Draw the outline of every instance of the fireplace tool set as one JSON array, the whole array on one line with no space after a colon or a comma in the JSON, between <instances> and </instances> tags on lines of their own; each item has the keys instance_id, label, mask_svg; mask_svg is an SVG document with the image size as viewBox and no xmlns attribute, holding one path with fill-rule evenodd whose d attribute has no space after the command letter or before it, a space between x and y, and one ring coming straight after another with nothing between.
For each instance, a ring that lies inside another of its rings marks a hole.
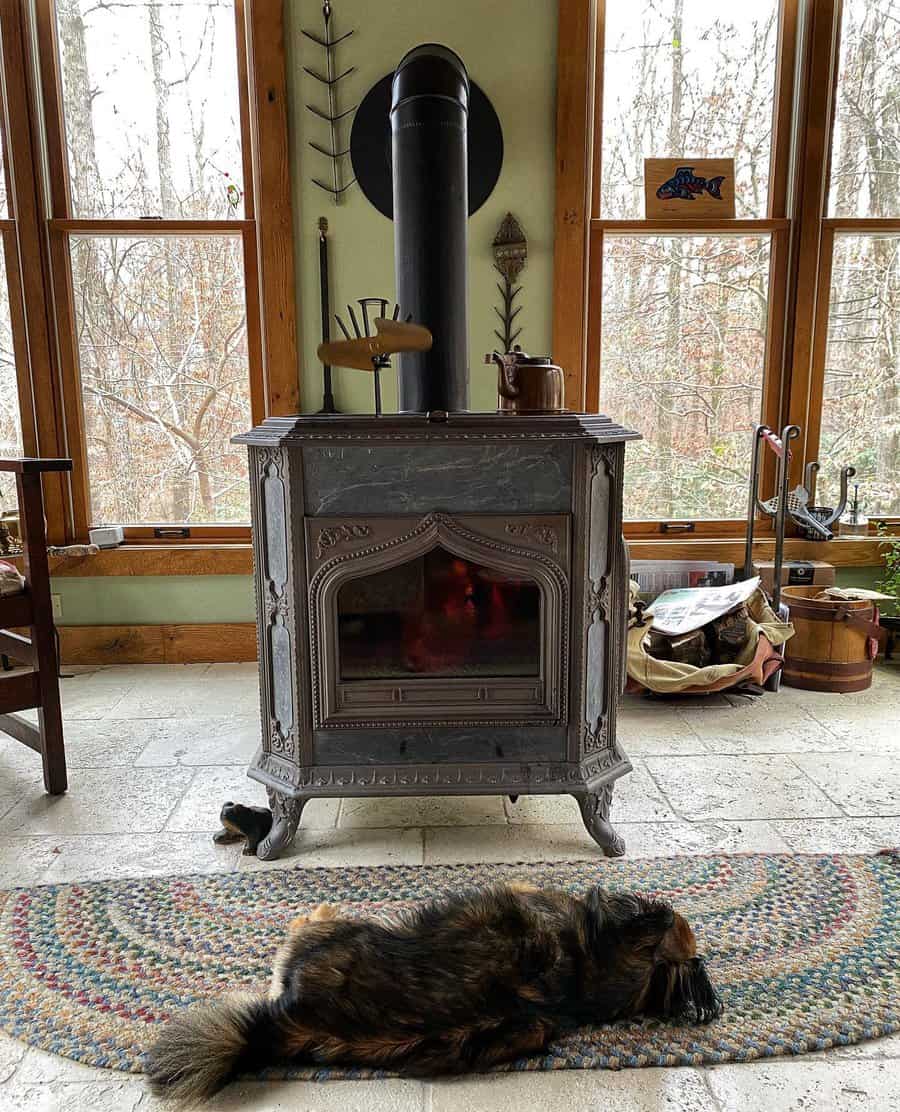
<instances>
[{"instance_id":1,"label":"fireplace tool set","mask_svg":"<svg viewBox=\"0 0 900 1112\"><path fill-rule=\"evenodd\" d=\"M852 465L843 467L840 473L840 498L837 508L811 506L816 476L820 469L819 461L810 461L804 469L804 483L788 491L789 467L792 456L789 444L801 435L799 425L786 425L778 436L766 424L754 425L754 438L747 523L744 576L749 579L753 570L752 546L757 512L771 516L775 529L774 607L779 608L781 592L781 574L786 516L790 516L806 539L831 540L834 534L830 527L842 516L847 506L849 480L857 473ZM776 495L764 501L759 498L758 489L762 455L767 445L777 458Z\"/></svg>"}]
</instances>

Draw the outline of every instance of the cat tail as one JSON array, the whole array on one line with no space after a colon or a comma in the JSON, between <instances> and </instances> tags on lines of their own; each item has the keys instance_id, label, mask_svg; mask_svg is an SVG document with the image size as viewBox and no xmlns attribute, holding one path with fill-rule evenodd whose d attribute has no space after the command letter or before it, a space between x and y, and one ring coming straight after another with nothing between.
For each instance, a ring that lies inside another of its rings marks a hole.
<instances>
[{"instance_id":1,"label":"cat tail","mask_svg":"<svg viewBox=\"0 0 900 1112\"><path fill-rule=\"evenodd\" d=\"M194 1107L209 1099L238 1074L256 1071L294 1056L296 1051L291 1048L293 1024L283 1005L262 997L236 995L213 1002L196 1005L175 1016L164 1028L162 1034L147 1053L144 1066L152 1092L159 1097L169 1098L180 1108Z\"/></svg>"},{"instance_id":2,"label":"cat tail","mask_svg":"<svg viewBox=\"0 0 900 1112\"><path fill-rule=\"evenodd\" d=\"M717 199L721 199L721 193L720 191L722 182L725 180L724 176L718 176L709 179L706 185L707 190L710 195Z\"/></svg>"}]
</instances>

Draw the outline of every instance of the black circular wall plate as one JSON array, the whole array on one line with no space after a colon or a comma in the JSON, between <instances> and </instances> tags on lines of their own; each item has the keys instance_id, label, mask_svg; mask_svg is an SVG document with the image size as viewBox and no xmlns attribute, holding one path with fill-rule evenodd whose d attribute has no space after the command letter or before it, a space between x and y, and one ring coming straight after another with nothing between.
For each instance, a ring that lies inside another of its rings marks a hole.
<instances>
[{"instance_id":1,"label":"black circular wall plate","mask_svg":"<svg viewBox=\"0 0 900 1112\"><path fill-rule=\"evenodd\" d=\"M362 192L379 212L391 219L393 215L390 112L393 72L378 81L365 96L357 109L351 130L350 151L353 170ZM490 101L478 85L470 81L470 97L468 123L469 211L470 216L482 206L491 194L498 180L503 160L503 137L499 119Z\"/></svg>"}]
</instances>

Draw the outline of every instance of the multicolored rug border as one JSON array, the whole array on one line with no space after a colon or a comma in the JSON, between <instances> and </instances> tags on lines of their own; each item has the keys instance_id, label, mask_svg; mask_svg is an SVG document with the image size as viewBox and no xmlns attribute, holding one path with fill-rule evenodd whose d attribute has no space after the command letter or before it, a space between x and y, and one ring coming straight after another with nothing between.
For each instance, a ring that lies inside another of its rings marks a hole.
<instances>
[{"instance_id":1,"label":"multicolored rug border","mask_svg":"<svg viewBox=\"0 0 900 1112\"><path fill-rule=\"evenodd\" d=\"M140 1073L142 1052L155 1036L155 1025L194 1000L233 989L264 987L271 958L289 918L323 901L342 902L355 914L381 914L396 904L512 877L579 890L597 882L611 888L637 888L673 898L694 924L727 1007L723 1019L705 1028L636 1023L584 1029L559 1040L545 1056L516 1062L503 1069L536 1070L714 1064L803 1053L856 1043L900 1031L900 856L890 850L879 854L713 854L607 861L601 857L543 862L285 867L268 870L21 886L0 891L0 1029L29 1044L90 1065ZM265 1076L318 1079L387 1077L376 1071L298 1068Z\"/></svg>"}]
</instances>

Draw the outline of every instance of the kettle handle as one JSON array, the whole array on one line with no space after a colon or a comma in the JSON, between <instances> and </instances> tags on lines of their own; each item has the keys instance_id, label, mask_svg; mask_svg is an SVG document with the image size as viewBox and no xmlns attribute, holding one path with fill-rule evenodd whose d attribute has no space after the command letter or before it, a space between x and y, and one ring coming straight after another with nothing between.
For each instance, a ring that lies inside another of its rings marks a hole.
<instances>
[{"instance_id":1,"label":"kettle handle","mask_svg":"<svg viewBox=\"0 0 900 1112\"><path fill-rule=\"evenodd\" d=\"M515 381L515 376L511 373L516 359L494 351L485 357L485 363L494 362L498 368L498 391L503 398L514 399L519 396L520 390Z\"/></svg>"}]
</instances>

